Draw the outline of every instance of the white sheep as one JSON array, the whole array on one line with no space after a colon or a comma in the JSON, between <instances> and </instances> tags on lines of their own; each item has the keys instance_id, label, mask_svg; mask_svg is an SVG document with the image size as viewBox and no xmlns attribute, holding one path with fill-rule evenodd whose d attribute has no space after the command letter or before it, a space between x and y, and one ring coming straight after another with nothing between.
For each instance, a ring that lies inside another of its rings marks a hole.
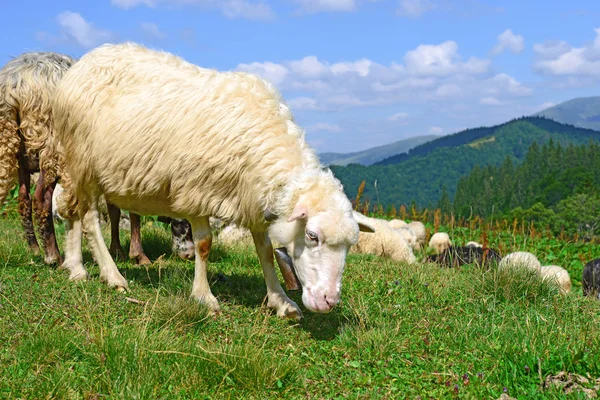
<instances>
[{"instance_id":1,"label":"white sheep","mask_svg":"<svg viewBox=\"0 0 600 400\"><path fill-rule=\"evenodd\" d=\"M548 280L552 280L557 283L559 287L562 294L570 293L572 286L570 276L567 270L559 266L553 265L548 266L541 266L541 275L543 279Z\"/></svg>"},{"instance_id":2,"label":"white sheep","mask_svg":"<svg viewBox=\"0 0 600 400\"><path fill-rule=\"evenodd\" d=\"M353 216L356 220L374 228L374 233L360 232L358 243L351 248L353 252L365 254L371 254L388 258L400 262L411 264L415 263L416 259L407 240L396 229L390 228L388 223L384 220L368 217L355 211Z\"/></svg>"},{"instance_id":3,"label":"white sheep","mask_svg":"<svg viewBox=\"0 0 600 400\"><path fill-rule=\"evenodd\" d=\"M391 228L398 229L404 227L405 227L408 225L404 220L398 219L393 219L389 221L389 225Z\"/></svg>"},{"instance_id":4,"label":"white sheep","mask_svg":"<svg viewBox=\"0 0 600 400\"><path fill-rule=\"evenodd\" d=\"M440 254L452 246L452 243L448 234L444 232L436 232L430 239L429 244L429 248L433 249L437 254Z\"/></svg>"},{"instance_id":5,"label":"white sheep","mask_svg":"<svg viewBox=\"0 0 600 400\"><path fill-rule=\"evenodd\" d=\"M478 248L482 248L483 246L483 245L475 241L469 241L466 245L466 247Z\"/></svg>"},{"instance_id":6,"label":"white sheep","mask_svg":"<svg viewBox=\"0 0 600 400\"><path fill-rule=\"evenodd\" d=\"M541 264L535 255L529 252L514 252L506 255L502 259L498 265L499 269L522 267L532 270L540 274L541 269Z\"/></svg>"},{"instance_id":7,"label":"white sheep","mask_svg":"<svg viewBox=\"0 0 600 400\"><path fill-rule=\"evenodd\" d=\"M229 247L243 246L246 247L252 246L253 244L252 234L250 230L244 227L237 226L236 224L229 224L220 231L217 236L217 241L222 244Z\"/></svg>"},{"instance_id":8,"label":"white sheep","mask_svg":"<svg viewBox=\"0 0 600 400\"><path fill-rule=\"evenodd\" d=\"M417 248L419 249L423 247L425 244L426 239L426 235L427 235L425 226L422 222L418 221L411 221L408 225L408 227L412 230L416 237Z\"/></svg>"},{"instance_id":9,"label":"white sheep","mask_svg":"<svg viewBox=\"0 0 600 400\"><path fill-rule=\"evenodd\" d=\"M340 300L342 275L348 249L358 241L359 231L373 229L354 220L351 204L331 171L321 166L315 153L306 143L303 130L295 123L292 114L272 85L255 75L241 72L222 72L201 68L169 53L150 50L132 43L103 45L84 55L65 75L57 87L53 105L55 129L64 150L66 177L59 207L61 214L68 218L64 267L70 271L70 280L86 279L81 254L82 224L94 257L100 267L100 277L113 287L123 290L129 285L114 263L102 238L95 205L101 195L118 207L144 215L159 215L186 219L191 223L195 248L195 273L191 295L217 313L221 308L211 291L207 277L207 262L212 240L209 215L250 229L263 270L267 287L268 306L275 309L278 316L299 319L302 314L298 306L285 294L276 275L270 238L287 247L303 290L302 301L310 311L329 312Z\"/></svg>"}]
</instances>

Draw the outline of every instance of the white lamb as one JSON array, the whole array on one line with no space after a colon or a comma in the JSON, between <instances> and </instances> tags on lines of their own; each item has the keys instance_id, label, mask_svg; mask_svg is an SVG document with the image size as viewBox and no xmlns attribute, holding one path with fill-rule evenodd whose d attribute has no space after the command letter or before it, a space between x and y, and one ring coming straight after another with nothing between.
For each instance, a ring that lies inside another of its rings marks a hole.
<instances>
[{"instance_id":1,"label":"white lamb","mask_svg":"<svg viewBox=\"0 0 600 400\"><path fill-rule=\"evenodd\" d=\"M149 50L133 43L116 45L103 45L86 54L63 76L53 99L53 117L59 142L64 148L65 175L62 183L65 190L59 200L59 211L67 220L66 256L63 266L70 271L70 280L86 279L87 273L82 263L81 238L83 226L93 255L100 267L100 276L109 286L124 290L129 285L118 270L102 238L96 207L100 195L118 207L140 214L186 219L191 223L195 248L195 273L191 295L216 313L221 309L211 291L207 277L207 262L212 240L209 215L250 228L263 271L267 287L268 305L276 310L278 316L299 319L302 314L298 306L284 292L276 276L270 238L288 248L303 291L302 302L312 312L329 312L340 300L342 275L348 250L358 241L359 230L373 230L354 221L351 204L331 171L321 166L315 153L306 143L303 132L273 86L255 75L237 72L219 72L198 67L168 53Z\"/></svg>"},{"instance_id":2,"label":"white lamb","mask_svg":"<svg viewBox=\"0 0 600 400\"><path fill-rule=\"evenodd\" d=\"M551 280L555 281L558 285L562 294L570 293L572 286L570 276L567 270L559 266L553 265L549 266L541 266L541 275L543 279Z\"/></svg>"},{"instance_id":3,"label":"white lamb","mask_svg":"<svg viewBox=\"0 0 600 400\"><path fill-rule=\"evenodd\" d=\"M535 255L529 252L514 252L506 255L502 259L498 265L498 269L521 267L527 268L540 273L541 269L541 264Z\"/></svg>"},{"instance_id":4,"label":"white lamb","mask_svg":"<svg viewBox=\"0 0 600 400\"><path fill-rule=\"evenodd\" d=\"M444 232L436 232L430 239L429 244L429 248L433 249L437 253L435 254L440 254L452 246L452 243L448 234Z\"/></svg>"},{"instance_id":5,"label":"white lamb","mask_svg":"<svg viewBox=\"0 0 600 400\"><path fill-rule=\"evenodd\" d=\"M392 219L394 220L390 220L389 223L388 223L391 228L398 229L404 227L405 227L408 225L404 220L398 219Z\"/></svg>"},{"instance_id":6,"label":"white lamb","mask_svg":"<svg viewBox=\"0 0 600 400\"><path fill-rule=\"evenodd\" d=\"M416 237L417 247L418 249L422 248L425 244L426 239L426 235L427 235L425 226L422 222L418 221L413 221L408 224L408 226L415 235Z\"/></svg>"},{"instance_id":7,"label":"white lamb","mask_svg":"<svg viewBox=\"0 0 600 400\"><path fill-rule=\"evenodd\" d=\"M375 233L360 233L358 243L352 247L352 251L357 253L370 254L389 258L396 261L411 264L416 263L416 259L407 240L396 229L390 228L388 223L384 220L368 217L355 211L354 218L358 221L375 229Z\"/></svg>"}]
</instances>

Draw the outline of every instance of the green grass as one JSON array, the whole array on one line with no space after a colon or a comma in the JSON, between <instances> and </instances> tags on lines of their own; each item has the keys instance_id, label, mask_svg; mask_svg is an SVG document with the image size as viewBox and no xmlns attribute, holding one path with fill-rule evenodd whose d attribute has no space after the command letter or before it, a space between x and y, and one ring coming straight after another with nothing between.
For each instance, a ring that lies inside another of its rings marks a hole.
<instances>
[{"instance_id":1,"label":"green grass","mask_svg":"<svg viewBox=\"0 0 600 400\"><path fill-rule=\"evenodd\" d=\"M17 219L0 218L0 398L64 398L73 399L260 398L452 398L497 399L505 391L515 398L583 398L581 393L566 395L557 389L542 386L546 376L565 371L595 378L600 376L600 303L582 297L578 286L571 295L560 296L558 289L525 272L500 272L467 266L460 269L441 269L432 265L406 266L371 256L349 255L341 304L333 313L322 315L303 310L305 318L298 323L278 319L265 306L265 284L254 250L213 247L209 268L213 292L220 301L223 311L218 317L208 316L204 308L189 299L194 264L170 256L170 232L155 225L143 227L144 246L152 260L160 259L147 268L124 262L118 266L130 283L130 292L122 295L99 282L97 269L87 251L83 254L92 279L78 284L67 281L68 273L41 264L41 258L30 256ZM581 265L574 266L579 253L571 245L539 242L519 242L510 248L537 250L541 258L555 255L555 263L571 260L574 284L580 280ZM452 232L457 241L476 239L463 230ZM291 297L301 305L300 293L292 292ZM128 302L126 296L142 300L145 304Z\"/></svg>"}]
</instances>

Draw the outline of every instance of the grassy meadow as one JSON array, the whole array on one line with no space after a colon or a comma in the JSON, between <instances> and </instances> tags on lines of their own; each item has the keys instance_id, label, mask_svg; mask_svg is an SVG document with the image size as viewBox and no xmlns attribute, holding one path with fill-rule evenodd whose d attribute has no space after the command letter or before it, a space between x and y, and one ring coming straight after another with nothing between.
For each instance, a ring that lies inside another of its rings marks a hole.
<instances>
[{"instance_id":1,"label":"grassy meadow","mask_svg":"<svg viewBox=\"0 0 600 400\"><path fill-rule=\"evenodd\" d=\"M557 264L570 270L574 292L562 297L557 287L525 272L505 272L468 266L457 269L443 269L429 263L411 267L372 256L352 254L348 257L341 304L330 314L312 314L301 305L300 292L288 293L303 309L304 319L299 323L277 319L266 307L266 289L255 250L223 248L216 242L211 253L209 271L213 292L221 303L222 315L208 317L203 307L188 299L193 277L193 262L180 260L170 254L170 231L157 223L143 226L143 244L153 263L149 268L121 262L118 267L130 283L130 291L123 295L98 282L98 269L87 250L83 255L92 279L86 282L70 283L66 271L48 267L27 249L18 219L10 212L0 218L0 398L136 399L209 398L259 399L272 398L390 398L452 398L497 399L504 393L514 398L586 398L600 380L600 303L581 296L581 270L584 262L600 255L600 245L562 242L551 238L531 238L505 233L492 233L488 239L491 246L502 245L503 250L527 250L536 253L544 265ZM478 238L478 233L458 228L449 233L457 245ZM128 246L128 231L122 233L123 246ZM62 250L63 229L57 226Z\"/></svg>"}]
</instances>

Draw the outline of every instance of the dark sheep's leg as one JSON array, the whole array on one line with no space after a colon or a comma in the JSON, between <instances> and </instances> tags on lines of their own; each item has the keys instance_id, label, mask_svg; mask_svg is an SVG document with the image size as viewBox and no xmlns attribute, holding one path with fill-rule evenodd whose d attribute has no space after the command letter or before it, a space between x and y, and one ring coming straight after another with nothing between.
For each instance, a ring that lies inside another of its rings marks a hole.
<instances>
[{"instance_id":1,"label":"dark sheep's leg","mask_svg":"<svg viewBox=\"0 0 600 400\"><path fill-rule=\"evenodd\" d=\"M47 264L62 264L62 259L58 247L54 226L54 222L52 216L52 197L56 181L46 185L44 182L44 171L42 170L39 175L39 177L34 195L34 205L36 216L39 226L40 234L44 248L44 262Z\"/></svg>"},{"instance_id":2,"label":"dark sheep's leg","mask_svg":"<svg viewBox=\"0 0 600 400\"><path fill-rule=\"evenodd\" d=\"M119 227L121 212L119 208L107 201L106 203L110 222L111 226L111 242L109 250L112 257L113 257L118 261L123 261L127 260L127 258L120 242Z\"/></svg>"},{"instance_id":3,"label":"dark sheep's leg","mask_svg":"<svg viewBox=\"0 0 600 400\"><path fill-rule=\"evenodd\" d=\"M19 182L18 205L18 211L20 215L22 224L28 244L34 255L40 255L40 248L37 241L32 216L32 200L30 192L30 185L31 177L29 172L26 168L24 160L19 156L19 168L18 172Z\"/></svg>"},{"instance_id":4,"label":"dark sheep's leg","mask_svg":"<svg viewBox=\"0 0 600 400\"><path fill-rule=\"evenodd\" d=\"M143 265L147 265L151 264L151 262L144 252L141 242L141 226L140 215L130 212L131 238L129 253L129 258L136 260L138 264Z\"/></svg>"}]
</instances>

